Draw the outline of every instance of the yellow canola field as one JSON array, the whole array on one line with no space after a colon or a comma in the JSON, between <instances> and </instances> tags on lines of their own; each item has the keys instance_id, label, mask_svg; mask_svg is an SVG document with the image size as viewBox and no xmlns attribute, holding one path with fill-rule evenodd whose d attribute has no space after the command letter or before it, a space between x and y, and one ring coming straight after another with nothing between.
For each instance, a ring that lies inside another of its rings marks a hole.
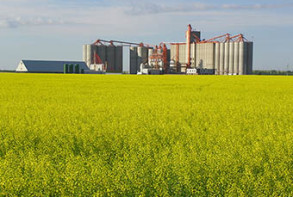
<instances>
[{"instance_id":1,"label":"yellow canola field","mask_svg":"<svg viewBox=\"0 0 293 197\"><path fill-rule=\"evenodd\" d=\"M2 74L0 76L0 196L224 196L293 196L293 77L251 76L175 76L85 75L29 74Z\"/></svg>"}]
</instances>

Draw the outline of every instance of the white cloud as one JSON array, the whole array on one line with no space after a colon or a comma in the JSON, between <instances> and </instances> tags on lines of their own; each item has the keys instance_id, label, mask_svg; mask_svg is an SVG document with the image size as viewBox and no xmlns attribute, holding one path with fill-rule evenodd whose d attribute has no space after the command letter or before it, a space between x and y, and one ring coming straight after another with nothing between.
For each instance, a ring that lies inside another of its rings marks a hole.
<instances>
[{"instance_id":1,"label":"white cloud","mask_svg":"<svg viewBox=\"0 0 293 197\"><path fill-rule=\"evenodd\" d=\"M5 28L16 28L22 26L33 26L50 25L54 25L65 24L65 22L63 20L59 19L54 19L41 17L35 18L27 18L18 17L14 18L8 18L0 19L0 27Z\"/></svg>"},{"instance_id":2,"label":"white cloud","mask_svg":"<svg viewBox=\"0 0 293 197\"><path fill-rule=\"evenodd\" d=\"M115 0L109 0L113 3L107 6L105 5L101 6L98 2L90 4L87 0L87 3L67 2L61 4L55 3L49 3L49 0L0 0L1 4L0 11L0 28L13 28L29 26L49 26L62 24L63 25L76 25L80 24L87 25L95 25L107 28L111 27L118 27L126 31L126 27L131 30L131 25L138 29L142 20L146 26L150 26L155 23L155 25L161 22L165 24L168 19L175 23L178 20L184 20L184 16L204 16L198 19L197 23L205 22L214 23L213 21L221 21L221 18L226 20L227 11L231 11L232 18L228 20L236 22L236 18L242 16L246 18L249 24L259 24L262 19L265 23L268 18L258 18L259 21L254 21L250 16L245 17L246 11L254 11L258 12L262 9L272 9L286 7L292 7L293 3L281 4L253 4L249 5L229 4L210 4L197 2L181 3L180 5L173 1L164 4L154 3L154 1L123 1L128 3L123 5L121 2L115 4ZM280 14L277 18L283 18L284 15ZM237 9L236 17L233 15ZM289 21L285 19L286 23L290 23ZM289 16L289 19L293 17Z\"/></svg>"},{"instance_id":3,"label":"white cloud","mask_svg":"<svg viewBox=\"0 0 293 197\"><path fill-rule=\"evenodd\" d=\"M200 3L200 2L180 4L166 4L168 5L163 4L147 2L135 2L137 3L133 3L131 7L125 12L132 15L158 14L167 13L181 13L200 11L217 10L228 11L226 10L234 11L243 10L245 9L250 10L273 9L291 7L293 7L293 3L273 4L253 4L249 5L233 4L218 4L220 5L214 4Z\"/></svg>"}]
</instances>

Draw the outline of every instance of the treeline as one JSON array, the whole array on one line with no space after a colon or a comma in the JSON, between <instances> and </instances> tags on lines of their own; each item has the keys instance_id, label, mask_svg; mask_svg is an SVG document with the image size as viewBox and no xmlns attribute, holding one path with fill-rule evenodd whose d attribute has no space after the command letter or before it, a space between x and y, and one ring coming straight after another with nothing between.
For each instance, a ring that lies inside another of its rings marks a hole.
<instances>
[{"instance_id":1,"label":"treeline","mask_svg":"<svg viewBox=\"0 0 293 197\"><path fill-rule=\"evenodd\" d=\"M271 70L254 70L253 73L255 75L293 75L293 71L287 71Z\"/></svg>"},{"instance_id":2,"label":"treeline","mask_svg":"<svg viewBox=\"0 0 293 197\"><path fill-rule=\"evenodd\" d=\"M2 72L17 72L14 70L0 70L0 74Z\"/></svg>"}]
</instances>

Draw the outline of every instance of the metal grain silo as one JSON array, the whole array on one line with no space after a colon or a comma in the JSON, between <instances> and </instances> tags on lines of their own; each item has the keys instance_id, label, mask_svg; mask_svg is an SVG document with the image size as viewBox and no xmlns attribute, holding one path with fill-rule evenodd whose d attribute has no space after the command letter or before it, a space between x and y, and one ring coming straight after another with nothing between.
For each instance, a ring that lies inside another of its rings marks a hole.
<instances>
[{"instance_id":1,"label":"metal grain silo","mask_svg":"<svg viewBox=\"0 0 293 197\"><path fill-rule=\"evenodd\" d=\"M69 65L68 64L64 64L64 74L67 74L69 71Z\"/></svg>"},{"instance_id":2,"label":"metal grain silo","mask_svg":"<svg viewBox=\"0 0 293 197\"><path fill-rule=\"evenodd\" d=\"M243 69L244 71L244 42L239 42L239 75L243 75L244 74Z\"/></svg>"},{"instance_id":3,"label":"metal grain silo","mask_svg":"<svg viewBox=\"0 0 293 197\"><path fill-rule=\"evenodd\" d=\"M224 65L225 57L225 47L224 43L220 43L220 74L223 75L224 75L224 71L225 69Z\"/></svg>"},{"instance_id":4,"label":"metal grain silo","mask_svg":"<svg viewBox=\"0 0 293 197\"><path fill-rule=\"evenodd\" d=\"M137 47L130 47L130 74L137 74L137 55L138 57L137 52Z\"/></svg>"},{"instance_id":5,"label":"metal grain silo","mask_svg":"<svg viewBox=\"0 0 293 197\"><path fill-rule=\"evenodd\" d=\"M229 73L227 74L233 74L234 72L234 42L230 42L229 45Z\"/></svg>"},{"instance_id":6,"label":"metal grain silo","mask_svg":"<svg viewBox=\"0 0 293 197\"><path fill-rule=\"evenodd\" d=\"M89 68L90 66L93 62L93 45L87 45L87 54L86 52L87 56L86 63Z\"/></svg>"},{"instance_id":7,"label":"metal grain silo","mask_svg":"<svg viewBox=\"0 0 293 197\"><path fill-rule=\"evenodd\" d=\"M215 69L215 65L214 58L215 50L214 43L206 43L205 46L204 57L205 55L204 62L204 68L211 69Z\"/></svg>"},{"instance_id":8,"label":"metal grain silo","mask_svg":"<svg viewBox=\"0 0 293 197\"><path fill-rule=\"evenodd\" d=\"M195 57L195 63L197 68L201 67L200 66L200 57L201 59L200 53L201 45L203 44L198 44L200 43L196 44Z\"/></svg>"},{"instance_id":9,"label":"metal grain silo","mask_svg":"<svg viewBox=\"0 0 293 197\"><path fill-rule=\"evenodd\" d=\"M69 66L69 73L73 73L74 71L74 66L75 65L71 64Z\"/></svg>"},{"instance_id":10,"label":"metal grain silo","mask_svg":"<svg viewBox=\"0 0 293 197\"><path fill-rule=\"evenodd\" d=\"M197 68L205 68L207 60L206 51L206 43L201 43L197 45L196 50L196 64Z\"/></svg>"},{"instance_id":11,"label":"metal grain silo","mask_svg":"<svg viewBox=\"0 0 293 197\"><path fill-rule=\"evenodd\" d=\"M239 74L239 42L234 42L234 74Z\"/></svg>"},{"instance_id":12,"label":"metal grain silo","mask_svg":"<svg viewBox=\"0 0 293 197\"><path fill-rule=\"evenodd\" d=\"M173 44L170 46L171 50L170 56L171 54L171 60L177 61L176 60L177 46L179 45L173 45ZM150 55L150 50L149 52L149 57Z\"/></svg>"},{"instance_id":13,"label":"metal grain silo","mask_svg":"<svg viewBox=\"0 0 293 197\"><path fill-rule=\"evenodd\" d=\"M97 53L99 56L102 62L105 63L107 59L107 46L101 46L103 45L97 47Z\"/></svg>"},{"instance_id":14,"label":"metal grain silo","mask_svg":"<svg viewBox=\"0 0 293 197\"><path fill-rule=\"evenodd\" d=\"M195 63L196 59L196 45L197 44L193 43L191 45L190 54L191 62L191 66L193 69L196 65L196 61Z\"/></svg>"},{"instance_id":15,"label":"metal grain silo","mask_svg":"<svg viewBox=\"0 0 293 197\"><path fill-rule=\"evenodd\" d=\"M148 62L148 48L146 47L142 47L142 63L144 63L144 64Z\"/></svg>"},{"instance_id":16,"label":"metal grain silo","mask_svg":"<svg viewBox=\"0 0 293 197\"><path fill-rule=\"evenodd\" d=\"M143 61L143 56L142 58L143 54L143 47L137 47L137 71L140 72L140 66Z\"/></svg>"},{"instance_id":17,"label":"metal grain silo","mask_svg":"<svg viewBox=\"0 0 293 197\"><path fill-rule=\"evenodd\" d=\"M114 70L118 72L121 72L122 74L123 60L123 47L121 46L116 46L115 49L116 50L115 53L115 65Z\"/></svg>"},{"instance_id":18,"label":"metal grain silo","mask_svg":"<svg viewBox=\"0 0 293 197\"><path fill-rule=\"evenodd\" d=\"M74 68L75 68L74 71L74 73L79 74L80 72L80 68L79 64L76 64Z\"/></svg>"},{"instance_id":19,"label":"metal grain silo","mask_svg":"<svg viewBox=\"0 0 293 197\"><path fill-rule=\"evenodd\" d=\"M248 46L247 62L247 74L252 74L253 70L253 42L247 42Z\"/></svg>"},{"instance_id":20,"label":"metal grain silo","mask_svg":"<svg viewBox=\"0 0 293 197\"><path fill-rule=\"evenodd\" d=\"M150 56L152 56L154 50L151 48L149 48L148 51L148 63L150 66ZM172 44L171 47L173 46Z\"/></svg>"},{"instance_id":21,"label":"metal grain silo","mask_svg":"<svg viewBox=\"0 0 293 197\"><path fill-rule=\"evenodd\" d=\"M243 56L244 61L243 74L246 75L247 74L248 60L248 43L246 42L244 42L244 58Z\"/></svg>"},{"instance_id":22,"label":"metal grain silo","mask_svg":"<svg viewBox=\"0 0 293 197\"><path fill-rule=\"evenodd\" d=\"M179 71L181 72L185 72L186 70L186 63L187 65L186 58L187 60L186 55L187 55L186 52L186 44L180 44L179 47L179 59L180 67Z\"/></svg>"},{"instance_id":23,"label":"metal grain silo","mask_svg":"<svg viewBox=\"0 0 293 197\"><path fill-rule=\"evenodd\" d=\"M113 46L107 46L107 54L106 58L107 64L107 71L114 71L115 69L115 48L117 47Z\"/></svg>"},{"instance_id":24,"label":"metal grain silo","mask_svg":"<svg viewBox=\"0 0 293 197\"><path fill-rule=\"evenodd\" d=\"M225 48L225 57L224 60L225 58L224 63L224 73L226 76L229 72L229 44L227 41L225 44L224 42Z\"/></svg>"},{"instance_id":25,"label":"metal grain silo","mask_svg":"<svg viewBox=\"0 0 293 197\"><path fill-rule=\"evenodd\" d=\"M220 43L215 43L215 64L216 74L220 75Z\"/></svg>"},{"instance_id":26,"label":"metal grain silo","mask_svg":"<svg viewBox=\"0 0 293 197\"><path fill-rule=\"evenodd\" d=\"M83 61L86 62L87 62L87 45L83 45L83 50L82 48L83 52Z\"/></svg>"}]
</instances>

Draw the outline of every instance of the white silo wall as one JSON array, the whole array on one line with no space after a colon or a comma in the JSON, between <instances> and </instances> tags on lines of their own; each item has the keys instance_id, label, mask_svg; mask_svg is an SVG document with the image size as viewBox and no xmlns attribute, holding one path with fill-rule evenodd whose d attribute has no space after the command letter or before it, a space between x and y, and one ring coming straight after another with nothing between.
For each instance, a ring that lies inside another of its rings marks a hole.
<instances>
[{"instance_id":1,"label":"white silo wall","mask_svg":"<svg viewBox=\"0 0 293 197\"><path fill-rule=\"evenodd\" d=\"M82 47L83 53L83 61L86 62L87 62L87 45L83 45L83 49Z\"/></svg>"},{"instance_id":2,"label":"white silo wall","mask_svg":"<svg viewBox=\"0 0 293 197\"><path fill-rule=\"evenodd\" d=\"M143 56L142 58L143 54L143 47L137 47L137 56L138 54L137 59L137 69L139 73L140 71L140 66L143 60Z\"/></svg>"},{"instance_id":3,"label":"white silo wall","mask_svg":"<svg viewBox=\"0 0 293 197\"><path fill-rule=\"evenodd\" d=\"M220 43L220 75L224 75L224 67L225 53L225 47L224 43Z\"/></svg>"},{"instance_id":4,"label":"white silo wall","mask_svg":"<svg viewBox=\"0 0 293 197\"><path fill-rule=\"evenodd\" d=\"M239 42L234 42L234 74L239 74Z\"/></svg>"},{"instance_id":5,"label":"white silo wall","mask_svg":"<svg viewBox=\"0 0 293 197\"><path fill-rule=\"evenodd\" d=\"M171 60L176 61L176 45L171 45L170 48L170 55L171 53L170 57L171 55ZM150 50L149 52L149 57L150 55Z\"/></svg>"},{"instance_id":6,"label":"white silo wall","mask_svg":"<svg viewBox=\"0 0 293 197\"><path fill-rule=\"evenodd\" d=\"M150 48L149 50L148 48L148 63L150 66L150 57L153 53L154 50ZM175 46L171 45L171 51L172 53L172 48Z\"/></svg>"},{"instance_id":7,"label":"white silo wall","mask_svg":"<svg viewBox=\"0 0 293 197\"><path fill-rule=\"evenodd\" d=\"M86 62L88 66L89 67L93 62L93 54L94 56L93 51L93 46L95 45L87 45L87 57Z\"/></svg>"},{"instance_id":8,"label":"white silo wall","mask_svg":"<svg viewBox=\"0 0 293 197\"><path fill-rule=\"evenodd\" d=\"M137 57L138 59L137 51L137 47L130 47L130 54L129 52L130 56L130 74L137 74Z\"/></svg>"},{"instance_id":9,"label":"white silo wall","mask_svg":"<svg viewBox=\"0 0 293 197\"><path fill-rule=\"evenodd\" d=\"M197 45L195 51L195 65L198 69L199 68L200 60L200 53L201 45L203 44L195 44Z\"/></svg>"},{"instance_id":10,"label":"white silo wall","mask_svg":"<svg viewBox=\"0 0 293 197\"><path fill-rule=\"evenodd\" d=\"M185 67L186 61L186 44L183 45L179 45L179 60L180 64L184 64Z\"/></svg>"},{"instance_id":11,"label":"white silo wall","mask_svg":"<svg viewBox=\"0 0 293 197\"><path fill-rule=\"evenodd\" d=\"M186 55L187 57L186 50L186 44L183 44L179 45L179 60L181 67L180 71L183 72L185 72L186 68L186 63L187 65L186 58L187 60Z\"/></svg>"},{"instance_id":12,"label":"white silo wall","mask_svg":"<svg viewBox=\"0 0 293 197\"><path fill-rule=\"evenodd\" d=\"M229 45L229 74L233 74L234 72L234 42L230 42Z\"/></svg>"},{"instance_id":13,"label":"white silo wall","mask_svg":"<svg viewBox=\"0 0 293 197\"><path fill-rule=\"evenodd\" d=\"M246 75L247 74L248 60L248 43L246 42L244 42L244 58L243 56L244 61L243 74Z\"/></svg>"},{"instance_id":14,"label":"white silo wall","mask_svg":"<svg viewBox=\"0 0 293 197\"><path fill-rule=\"evenodd\" d=\"M247 74L252 74L253 72L253 42L250 42L249 48L250 54L249 52L250 55L248 60L249 70L248 69L249 73Z\"/></svg>"},{"instance_id":15,"label":"white silo wall","mask_svg":"<svg viewBox=\"0 0 293 197\"><path fill-rule=\"evenodd\" d=\"M191 67L194 68L195 66L195 60L196 58L195 57L196 53L195 55L196 51L196 45L197 44L193 43L192 42L190 51L191 63Z\"/></svg>"},{"instance_id":16,"label":"white silo wall","mask_svg":"<svg viewBox=\"0 0 293 197\"><path fill-rule=\"evenodd\" d=\"M205 44L201 44L200 47L200 58L202 62L200 63L202 68L204 68L206 64L206 44L204 43Z\"/></svg>"},{"instance_id":17,"label":"white silo wall","mask_svg":"<svg viewBox=\"0 0 293 197\"><path fill-rule=\"evenodd\" d=\"M220 43L215 43L215 64L216 74L218 74L219 76L220 72Z\"/></svg>"},{"instance_id":18,"label":"white silo wall","mask_svg":"<svg viewBox=\"0 0 293 197\"><path fill-rule=\"evenodd\" d=\"M239 42L239 75L243 75L245 73L243 72L244 66L244 42Z\"/></svg>"},{"instance_id":19,"label":"white silo wall","mask_svg":"<svg viewBox=\"0 0 293 197\"><path fill-rule=\"evenodd\" d=\"M199 45L199 52L198 67L200 68L204 68L206 63L206 47L205 43L203 43Z\"/></svg>"},{"instance_id":20,"label":"white silo wall","mask_svg":"<svg viewBox=\"0 0 293 197\"><path fill-rule=\"evenodd\" d=\"M227 42L228 43L224 43L225 47L225 53L224 68L224 73L226 76L229 72L229 43Z\"/></svg>"},{"instance_id":21,"label":"white silo wall","mask_svg":"<svg viewBox=\"0 0 293 197\"><path fill-rule=\"evenodd\" d=\"M214 45L215 47L214 43L206 43L205 46L205 68L210 69L215 69L215 64L214 59L215 49Z\"/></svg>"}]
</instances>

